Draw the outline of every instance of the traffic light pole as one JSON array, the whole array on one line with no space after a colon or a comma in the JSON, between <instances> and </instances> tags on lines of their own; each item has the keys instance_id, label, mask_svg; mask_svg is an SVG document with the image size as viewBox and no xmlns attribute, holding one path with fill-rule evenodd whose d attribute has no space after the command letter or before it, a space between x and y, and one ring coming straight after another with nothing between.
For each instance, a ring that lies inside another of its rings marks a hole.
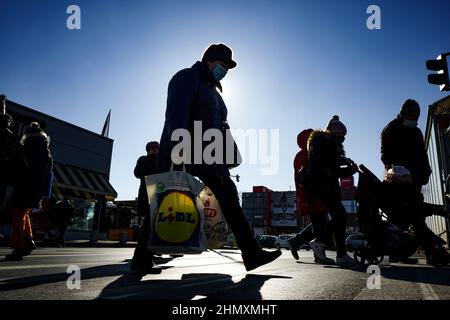
<instances>
[{"instance_id":1,"label":"traffic light pole","mask_svg":"<svg viewBox=\"0 0 450 320\"><path fill-rule=\"evenodd\" d=\"M450 51L439 55L435 60L427 60L426 65L427 69L433 71L437 71L437 73L433 73L428 75L428 82L431 84L440 85L440 91L450 91L450 87L449 66L448 60L450 55Z\"/></svg>"}]
</instances>

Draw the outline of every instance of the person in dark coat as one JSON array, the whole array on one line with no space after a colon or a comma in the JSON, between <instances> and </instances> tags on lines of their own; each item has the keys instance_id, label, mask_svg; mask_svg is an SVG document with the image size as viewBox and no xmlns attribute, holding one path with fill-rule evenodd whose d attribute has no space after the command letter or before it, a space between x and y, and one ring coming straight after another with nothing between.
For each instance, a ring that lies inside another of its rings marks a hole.
<instances>
[{"instance_id":1,"label":"person in dark coat","mask_svg":"<svg viewBox=\"0 0 450 320\"><path fill-rule=\"evenodd\" d=\"M52 227L56 228L57 231L52 240L56 246L60 247L65 247L65 236L68 226L71 225L73 219L75 215L75 208L67 197L55 204L51 211L52 212L51 223Z\"/></svg>"},{"instance_id":2,"label":"person in dark coat","mask_svg":"<svg viewBox=\"0 0 450 320\"><path fill-rule=\"evenodd\" d=\"M160 269L156 268L153 261L153 253L148 250L147 247L149 240L151 230L150 225L150 212L145 177L146 176L156 173L156 162L159 151L159 143L155 141L152 141L146 144L146 149L147 155L142 156L138 159L134 170L134 174L136 178L140 179L140 185L138 193L138 216L145 216L140 229L138 241L130 266L131 270L146 273L159 273Z\"/></svg>"},{"instance_id":3,"label":"person in dark coat","mask_svg":"<svg viewBox=\"0 0 450 320\"><path fill-rule=\"evenodd\" d=\"M325 247L327 232L332 232L335 237L337 255L335 264L342 266L350 266L355 264L354 260L347 254L345 243L345 235L346 229L347 213L342 203L341 191L339 182L339 178L350 176L357 172L357 166L353 161L345 157L345 152L343 146L347 130L344 124L340 121L338 116L335 115L328 123L326 130L316 130L311 133L308 143L308 161L307 172L305 181L300 181L312 198L316 199L325 206L331 218L331 222L318 224L312 219L314 232L317 237L310 242L311 249L313 250L316 262L327 264L331 263L332 259L326 257L325 252Z\"/></svg>"},{"instance_id":4,"label":"person in dark coat","mask_svg":"<svg viewBox=\"0 0 450 320\"><path fill-rule=\"evenodd\" d=\"M41 204L41 200L49 188L49 174L52 170L53 164L53 160L49 150L50 137L41 129L39 123L33 122L30 126L26 128L22 138L19 152L23 157L24 163L17 162L16 175L12 197L13 213L13 221L10 247L14 250L9 254L5 256L6 260L22 260L23 256L30 254L36 247L34 243L29 214L33 208L39 208Z\"/></svg>"},{"instance_id":5,"label":"person in dark coat","mask_svg":"<svg viewBox=\"0 0 450 320\"><path fill-rule=\"evenodd\" d=\"M16 159L19 143L11 129L14 124L13 118L8 114L6 112L6 95L0 95L0 208L6 206L6 202L11 190L14 179L13 170Z\"/></svg>"},{"instance_id":6,"label":"person in dark coat","mask_svg":"<svg viewBox=\"0 0 450 320\"><path fill-rule=\"evenodd\" d=\"M188 132L192 140L199 136L194 134L195 128L201 133L200 140L206 130L211 129L222 133L224 144L233 146L234 141L227 139L232 139L228 131L229 127L227 120L227 109L220 93L223 89L220 82L228 72L238 64L232 60L232 50L224 44L212 44L205 51L201 61L197 61L191 68L184 69L175 74L169 84L164 126L160 142L161 148L158 160L158 168L163 171L169 171L172 162L176 164L185 163L187 172L197 177L212 190L219 203L225 218L232 231L241 250L245 269L249 271L274 260L281 255L281 250L270 252L262 250L254 237L240 205L238 193L235 185L230 176L229 168L236 166L241 162L236 147L225 150L216 150L217 154L213 162L206 161L202 154L209 142L192 141L192 150L183 150L183 156L175 151L178 143L177 139L172 140L172 135L178 129L184 129L184 132ZM200 144L201 148L196 149Z\"/></svg>"},{"instance_id":7,"label":"person in dark coat","mask_svg":"<svg viewBox=\"0 0 450 320\"><path fill-rule=\"evenodd\" d=\"M421 192L422 186L427 184L432 171L429 162L424 142L424 138L421 130L417 127L420 114L420 106L415 100L407 99L403 104L397 117L384 127L381 134L381 159L385 167L386 172L394 166L402 166L409 170L412 184L415 189L415 193L420 195L423 199ZM410 259L402 257L391 256L389 260L410 263ZM425 221L425 217L423 217L421 222L414 218L419 229L424 229Z\"/></svg>"},{"instance_id":8,"label":"person in dark coat","mask_svg":"<svg viewBox=\"0 0 450 320\"><path fill-rule=\"evenodd\" d=\"M146 144L146 149L147 155L142 156L138 159L134 170L134 174L136 178L140 179L140 185L138 193L138 215L142 216L147 215L149 211L149 207L145 176L151 175L156 173L156 162L159 150L159 143L155 141L152 141Z\"/></svg>"},{"instance_id":9,"label":"person in dark coat","mask_svg":"<svg viewBox=\"0 0 450 320\"><path fill-rule=\"evenodd\" d=\"M19 144L14 134L11 129L14 123L12 117L6 113L6 96L2 94L0 97L0 209L4 209L9 207L9 198L12 190L13 178L13 170L16 155ZM5 237L0 233L0 240Z\"/></svg>"},{"instance_id":10,"label":"person in dark coat","mask_svg":"<svg viewBox=\"0 0 450 320\"><path fill-rule=\"evenodd\" d=\"M420 107L418 103L412 99L408 99L404 103L401 108L399 115L387 125L386 125L381 134L381 158L386 170L394 166L402 166L407 168L411 173L412 182L416 187L419 192L423 185L427 184L431 173L431 169L425 147L423 135L421 131L417 126L420 113Z\"/></svg>"}]
</instances>

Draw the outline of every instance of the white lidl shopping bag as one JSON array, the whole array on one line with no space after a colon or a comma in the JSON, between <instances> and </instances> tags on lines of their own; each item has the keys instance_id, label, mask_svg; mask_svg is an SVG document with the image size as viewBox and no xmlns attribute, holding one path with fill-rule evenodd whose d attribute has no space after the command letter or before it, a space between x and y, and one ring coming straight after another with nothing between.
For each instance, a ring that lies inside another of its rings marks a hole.
<instances>
[{"instance_id":1,"label":"white lidl shopping bag","mask_svg":"<svg viewBox=\"0 0 450 320\"><path fill-rule=\"evenodd\" d=\"M211 190L206 185L202 191L201 190L200 197L202 200L204 208L205 223L204 228L208 246L209 249L216 249L227 243L227 240L230 233L230 230L225 220L223 215L218 201Z\"/></svg>"},{"instance_id":2,"label":"white lidl shopping bag","mask_svg":"<svg viewBox=\"0 0 450 320\"><path fill-rule=\"evenodd\" d=\"M152 252L159 254L175 254L200 253L206 250L206 240L204 230L204 221L203 204L199 196L199 194L203 187L202 183L184 171L174 171L172 168L170 172L151 175L146 177L147 190L150 208L151 226L151 232L148 247Z\"/></svg>"}]
</instances>

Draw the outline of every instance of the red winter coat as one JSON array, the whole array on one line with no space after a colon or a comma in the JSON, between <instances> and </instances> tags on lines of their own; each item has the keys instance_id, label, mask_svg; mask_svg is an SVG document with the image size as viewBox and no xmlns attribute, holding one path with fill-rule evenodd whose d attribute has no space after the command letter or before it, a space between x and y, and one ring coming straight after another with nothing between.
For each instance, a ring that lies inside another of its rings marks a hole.
<instances>
[{"instance_id":1,"label":"red winter coat","mask_svg":"<svg viewBox=\"0 0 450 320\"><path fill-rule=\"evenodd\" d=\"M301 150L295 156L293 165L294 167L294 178L296 190L296 194L298 209L299 216L307 214L301 211L301 207L302 208L301 204L306 202L304 191L303 187L299 184L298 179L298 174L301 169L306 166L308 161L307 142L311 133L313 132L313 129L305 129L298 134L297 139L297 143Z\"/></svg>"}]
</instances>

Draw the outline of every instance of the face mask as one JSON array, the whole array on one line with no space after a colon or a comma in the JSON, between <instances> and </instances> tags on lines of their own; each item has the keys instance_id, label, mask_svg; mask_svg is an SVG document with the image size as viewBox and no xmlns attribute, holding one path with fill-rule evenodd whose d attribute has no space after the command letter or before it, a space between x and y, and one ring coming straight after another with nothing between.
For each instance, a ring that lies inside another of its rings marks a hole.
<instances>
[{"instance_id":1,"label":"face mask","mask_svg":"<svg viewBox=\"0 0 450 320\"><path fill-rule=\"evenodd\" d=\"M337 142L340 144L343 144L344 140L345 142L345 137L340 135L336 135Z\"/></svg>"},{"instance_id":2,"label":"face mask","mask_svg":"<svg viewBox=\"0 0 450 320\"><path fill-rule=\"evenodd\" d=\"M225 76L226 75L228 70L221 65L220 64L216 64L216 65L212 71L213 74L216 81L218 82L222 80Z\"/></svg>"},{"instance_id":3,"label":"face mask","mask_svg":"<svg viewBox=\"0 0 450 320\"><path fill-rule=\"evenodd\" d=\"M417 127L418 123L418 122L413 120L403 119L403 125L407 126L405 127L413 128Z\"/></svg>"}]
</instances>

